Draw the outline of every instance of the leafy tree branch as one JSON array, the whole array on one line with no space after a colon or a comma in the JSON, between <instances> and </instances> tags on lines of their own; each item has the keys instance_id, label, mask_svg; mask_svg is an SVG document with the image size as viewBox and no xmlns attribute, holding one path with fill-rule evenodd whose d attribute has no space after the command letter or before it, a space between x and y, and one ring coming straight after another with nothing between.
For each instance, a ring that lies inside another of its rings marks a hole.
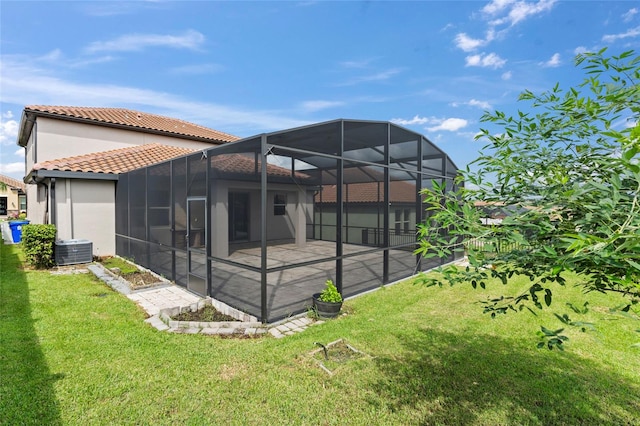
<instances>
[{"instance_id":1,"label":"leafy tree branch","mask_svg":"<svg viewBox=\"0 0 640 426\"><path fill-rule=\"evenodd\" d=\"M630 306L640 299L640 213L640 58L632 50L612 57L605 50L577 55L575 64L585 71L583 83L565 90L558 85L540 95L527 90L518 97L525 107L511 115L500 111L486 112L480 120L492 128L482 128L478 138L487 141L479 156L458 178L459 190L451 191L438 182L422 192L428 218L418 229L420 245L416 252L426 257L446 257L454 250L466 250L470 266L464 269L452 266L443 268L441 278L422 278L427 285L467 283L484 287L489 278L498 278L506 285L514 275L525 275L533 282L528 291L517 297L495 299L486 303L483 310L492 314L551 306L554 288L565 284L563 273L572 272L579 275L585 292L613 292L627 295ZM478 200L509 213L500 225L483 225L481 211L476 206ZM546 336L555 339L553 346L561 347L563 340L547 328ZM443 237L442 228L448 229L448 237Z\"/></svg>"}]
</instances>

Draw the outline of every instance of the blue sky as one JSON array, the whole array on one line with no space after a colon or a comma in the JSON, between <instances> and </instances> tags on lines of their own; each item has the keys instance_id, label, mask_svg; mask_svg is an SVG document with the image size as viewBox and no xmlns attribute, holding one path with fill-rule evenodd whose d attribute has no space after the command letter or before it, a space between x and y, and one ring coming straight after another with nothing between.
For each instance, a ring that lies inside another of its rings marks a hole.
<instances>
[{"instance_id":1,"label":"blue sky","mask_svg":"<svg viewBox=\"0 0 640 426\"><path fill-rule=\"evenodd\" d=\"M537 92L551 88L558 81L565 89L582 81L582 74L573 64L575 54L608 46L611 54L640 47L640 1L576 1L536 0L369 2L342 1L180 2L150 1L126 2L37 1L0 1L0 173L21 179L24 174L23 150L15 144L22 109L28 104L122 107L179 118L243 137L338 118L390 120L423 134L447 152L461 168L474 159L483 144L473 137L484 124L479 121L484 110L518 111L517 94L526 89Z\"/></svg>"}]
</instances>

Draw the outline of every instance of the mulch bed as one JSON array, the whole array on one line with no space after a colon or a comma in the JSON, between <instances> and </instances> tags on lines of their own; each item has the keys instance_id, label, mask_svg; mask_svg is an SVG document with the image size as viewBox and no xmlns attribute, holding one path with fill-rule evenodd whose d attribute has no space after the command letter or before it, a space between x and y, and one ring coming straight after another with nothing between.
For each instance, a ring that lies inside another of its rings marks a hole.
<instances>
[{"instance_id":1,"label":"mulch bed","mask_svg":"<svg viewBox=\"0 0 640 426\"><path fill-rule=\"evenodd\" d=\"M219 312L216 308L210 305L208 305L203 308L197 311L191 312L184 312L170 318L176 321L187 321L210 322L237 321L237 319Z\"/></svg>"}]
</instances>

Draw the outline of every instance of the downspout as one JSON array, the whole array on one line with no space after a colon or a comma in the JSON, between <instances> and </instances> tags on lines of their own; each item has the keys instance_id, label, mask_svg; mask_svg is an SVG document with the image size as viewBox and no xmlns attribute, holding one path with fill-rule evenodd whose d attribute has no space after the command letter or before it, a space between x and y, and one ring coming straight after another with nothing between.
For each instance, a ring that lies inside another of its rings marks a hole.
<instances>
[{"instance_id":1,"label":"downspout","mask_svg":"<svg viewBox=\"0 0 640 426\"><path fill-rule=\"evenodd\" d=\"M50 210L51 214L50 215L50 223L56 225L57 225L57 216L56 201L55 186L56 182L56 178L50 178L49 192L51 205Z\"/></svg>"},{"instance_id":2,"label":"downspout","mask_svg":"<svg viewBox=\"0 0 640 426\"><path fill-rule=\"evenodd\" d=\"M38 186L42 185L45 195L45 208L43 218L43 224L48 224L49 222L49 189L47 185L42 182L36 182L36 197L38 197Z\"/></svg>"},{"instance_id":3,"label":"downspout","mask_svg":"<svg viewBox=\"0 0 640 426\"><path fill-rule=\"evenodd\" d=\"M65 181L66 203L68 207L70 223L71 239L75 239L75 228L73 208L73 203L72 190L71 179L66 179Z\"/></svg>"}]
</instances>

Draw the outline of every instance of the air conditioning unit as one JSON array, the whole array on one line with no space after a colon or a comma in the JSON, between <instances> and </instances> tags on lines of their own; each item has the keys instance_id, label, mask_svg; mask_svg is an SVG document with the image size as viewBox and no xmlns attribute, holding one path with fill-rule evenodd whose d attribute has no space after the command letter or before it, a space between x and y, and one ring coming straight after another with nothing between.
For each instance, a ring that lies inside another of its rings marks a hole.
<instances>
[{"instance_id":1,"label":"air conditioning unit","mask_svg":"<svg viewBox=\"0 0 640 426\"><path fill-rule=\"evenodd\" d=\"M69 240L60 240L55 242L55 263L60 266L87 263L91 263L93 260L92 247L92 242L82 239L73 239Z\"/></svg>"}]
</instances>

